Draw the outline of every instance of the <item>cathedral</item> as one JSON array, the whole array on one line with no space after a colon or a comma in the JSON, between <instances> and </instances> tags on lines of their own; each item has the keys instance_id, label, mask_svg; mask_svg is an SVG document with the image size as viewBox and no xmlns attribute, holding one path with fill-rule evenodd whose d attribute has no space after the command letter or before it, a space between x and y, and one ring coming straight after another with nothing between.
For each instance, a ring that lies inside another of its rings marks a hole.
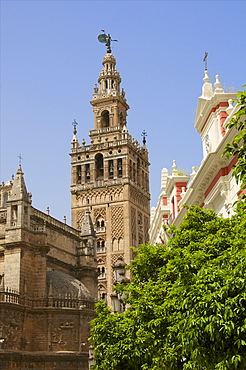
<instances>
[{"instance_id":1,"label":"cathedral","mask_svg":"<svg viewBox=\"0 0 246 370\"><path fill-rule=\"evenodd\" d=\"M131 246L136 247L140 244L148 241L150 209L149 178L149 164L145 136L141 146L129 133L127 127L127 112L129 108L124 91L120 86L121 78L116 68L116 60L109 48L102 62L103 68L99 75L98 83L95 87L92 101L94 124L89 134L90 143L79 143L75 120L71 149L71 197L72 227L58 220L32 206L32 196L27 190L21 163L18 168L15 176L0 185L0 368L5 370L16 369L39 369L46 370L57 369L89 370L88 356L89 350L88 338L90 327L89 322L95 317L94 304L98 299L103 299L111 307L115 301L114 284L118 281L128 281L130 277L124 270L125 264L130 264L132 257Z\"/></svg>"}]
</instances>

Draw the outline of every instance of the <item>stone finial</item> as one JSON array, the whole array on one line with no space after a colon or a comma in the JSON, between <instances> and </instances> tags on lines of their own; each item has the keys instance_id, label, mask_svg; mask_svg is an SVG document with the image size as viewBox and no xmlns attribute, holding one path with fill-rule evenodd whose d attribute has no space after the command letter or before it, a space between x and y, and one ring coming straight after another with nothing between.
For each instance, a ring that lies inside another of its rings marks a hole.
<instances>
[{"instance_id":1,"label":"stone finial","mask_svg":"<svg viewBox=\"0 0 246 370\"><path fill-rule=\"evenodd\" d=\"M167 184L168 172L167 168L163 168L161 172L161 190L163 191L167 190L166 189Z\"/></svg>"},{"instance_id":2,"label":"stone finial","mask_svg":"<svg viewBox=\"0 0 246 370\"><path fill-rule=\"evenodd\" d=\"M219 81L219 75L216 75L215 78L216 78L216 82L214 84L215 89L215 93L221 93L225 91L221 88L222 83Z\"/></svg>"},{"instance_id":3,"label":"stone finial","mask_svg":"<svg viewBox=\"0 0 246 370\"><path fill-rule=\"evenodd\" d=\"M24 179L24 174L22 171L21 165L20 163L18 169L16 173L16 177L13 181L13 185L11 190L10 199L11 200L23 200L29 203L30 203L30 198L28 193L27 192L27 191Z\"/></svg>"},{"instance_id":4,"label":"stone finial","mask_svg":"<svg viewBox=\"0 0 246 370\"><path fill-rule=\"evenodd\" d=\"M193 180L196 175L197 171L196 173L196 168L194 165L192 168L192 174L191 172L190 176L192 179Z\"/></svg>"},{"instance_id":5,"label":"stone finial","mask_svg":"<svg viewBox=\"0 0 246 370\"><path fill-rule=\"evenodd\" d=\"M226 111L228 115L231 113L234 107L233 106L233 99L229 99L228 102L229 106L227 107Z\"/></svg>"},{"instance_id":6,"label":"stone finial","mask_svg":"<svg viewBox=\"0 0 246 370\"><path fill-rule=\"evenodd\" d=\"M78 125L78 124L74 118L74 122L73 120L72 124L74 128L73 133L73 137L71 142L72 146L72 149L76 148L78 145L77 130L76 126Z\"/></svg>"},{"instance_id":7,"label":"stone finial","mask_svg":"<svg viewBox=\"0 0 246 370\"><path fill-rule=\"evenodd\" d=\"M210 82L210 79L208 75L208 70L205 70L204 73L205 75L203 79L204 83L209 82Z\"/></svg>"},{"instance_id":8,"label":"stone finial","mask_svg":"<svg viewBox=\"0 0 246 370\"><path fill-rule=\"evenodd\" d=\"M210 83L210 79L208 75L208 70L205 70L204 74L205 74L204 78L203 79L204 83L202 87L202 97L208 98L213 96L213 92L212 83Z\"/></svg>"},{"instance_id":9,"label":"stone finial","mask_svg":"<svg viewBox=\"0 0 246 370\"><path fill-rule=\"evenodd\" d=\"M184 196L186 192L186 188L184 187L182 187L181 190L182 190L180 195L181 197L182 199L183 197Z\"/></svg>"},{"instance_id":10,"label":"stone finial","mask_svg":"<svg viewBox=\"0 0 246 370\"><path fill-rule=\"evenodd\" d=\"M95 237L96 235L95 229L94 228L93 223L91 219L90 212L88 209L87 211L85 211L84 219L83 219L81 227L81 236L91 236Z\"/></svg>"},{"instance_id":11,"label":"stone finial","mask_svg":"<svg viewBox=\"0 0 246 370\"><path fill-rule=\"evenodd\" d=\"M176 160L173 160L172 171L172 176L177 176L178 174L177 165L176 164Z\"/></svg>"},{"instance_id":12,"label":"stone finial","mask_svg":"<svg viewBox=\"0 0 246 370\"><path fill-rule=\"evenodd\" d=\"M98 84L95 84L94 89L94 93L97 94L98 94L99 89L97 85Z\"/></svg>"}]
</instances>

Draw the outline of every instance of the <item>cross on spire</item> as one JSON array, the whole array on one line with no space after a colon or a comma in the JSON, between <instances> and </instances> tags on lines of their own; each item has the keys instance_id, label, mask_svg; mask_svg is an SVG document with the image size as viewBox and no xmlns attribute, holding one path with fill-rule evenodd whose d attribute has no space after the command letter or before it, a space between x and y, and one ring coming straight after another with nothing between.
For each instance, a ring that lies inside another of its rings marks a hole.
<instances>
[{"instance_id":1,"label":"cross on spire","mask_svg":"<svg viewBox=\"0 0 246 370\"><path fill-rule=\"evenodd\" d=\"M146 141L147 133L144 129L141 135L142 137L143 135L143 145L147 144L146 143Z\"/></svg>"},{"instance_id":2,"label":"cross on spire","mask_svg":"<svg viewBox=\"0 0 246 370\"><path fill-rule=\"evenodd\" d=\"M19 158L19 166L21 166L21 161L23 158L22 159L21 155L20 153L17 157Z\"/></svg>"},{"instance_id":3,"label":"cross on spire","mask_svg":"<svg viewBox=\"0 0 246 370\"><path fill-rule=\"evenodd\" d=\"M204 64L205 62L205 70L207 70L207 62L208 52L205 52L205 53L203 60Z\"/></svg>"},{"instance_id":4,"label":"cross on spire","mask_svg":"<svg viewBox=\"0 0 246 370\"><path fill-rule=\"evenodd\" d=\"M74 118L74 122L73 120L72 124L74 127L74 131L73 132L75 136L77 132L76 126L78 125L78 124Z\"/></svg>"}]
</instances>

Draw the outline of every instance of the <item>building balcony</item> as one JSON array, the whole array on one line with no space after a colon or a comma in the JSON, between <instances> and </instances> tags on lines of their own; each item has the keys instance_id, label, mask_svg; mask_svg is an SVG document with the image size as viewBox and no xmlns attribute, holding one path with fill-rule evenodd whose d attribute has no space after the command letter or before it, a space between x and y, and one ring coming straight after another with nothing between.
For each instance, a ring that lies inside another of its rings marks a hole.
<instances>
[{"instance_id":1,"label":"building balcony","mask_svg":"<svg viewBox=\"0 0 246 370\"><path fill-rule=\"evenodd\" d=\"M97 254L104 253L106 253L106 247L97 247Z\"/></svg>"},{"instance_id":2,"label":"building balcony","mask_svg":"<svg viewBox=\"0 0 246 370\"><path fill-rule=\"evenodd\" d=\"M97 233L105 233L106 231L106 227L105 226L101 226L99 227L95 227L96 234Z\"/></svg>"}]
</instances>

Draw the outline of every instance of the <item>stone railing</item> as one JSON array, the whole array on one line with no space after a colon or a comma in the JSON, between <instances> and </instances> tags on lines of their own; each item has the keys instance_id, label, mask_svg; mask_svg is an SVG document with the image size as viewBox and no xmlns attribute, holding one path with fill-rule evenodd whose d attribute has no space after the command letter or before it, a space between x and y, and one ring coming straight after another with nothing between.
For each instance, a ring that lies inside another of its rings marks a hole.
<instances>
[{"instance_id":1,"label":"stone railing","mask_svg":"<svg viewBox=\"0 0 246 370\"><path fill-rule=\"evenodd\" d=\"M105 226L101 226L99 227L95 227L96 234L97 233L105 233L106 231L106 227Z\"/></svg>"},{"instance_id":2,"label":"stone railing","mask_svg":"<svg viewBox=\"0 0 246 370\"><path fill-rule=\"evenodd\" d=\"M106 253L106 247L97 247L97 254L104 253Z\"/></svg>"},{"instance_id":3,"label":"stone railing","mask_svg":"<svg viewBox=\"0 0 246 370\"><path fill-rule=\"evenodd\" d=\"M36 225L37 229L36 231L45 231L45 225L51 225L54 227L79 237L80 235L79 231L66 224L63 222L57 220L51 216L38 210L37 209L32 207L32 212L31 217L36 217L39 219L39 223L40 224ZM42 223L40 222L41 220L42 222Z\"/></svg>"},{"instance_id":4,"label":"stone railing","mask_svg":"<svg viewBox=\"0 0 246 370\"><path fill-rule=\"evenodd\" d=\"M5 302L10 303L19 304L19 294L16 290L9 288L3 289L5 290L0 289L0 302Z\"/></svg>"},{"instance_id":5,"label":"stone railing","mask_svg":"<svg viewBox=\"0 0 246 370\"><path fill-rule=\"evenodd\" d=\"M64 296L62 297L56 297L40 298L32 299L32 307L37 307L35 308L42 307L48 307L63 308L84 309L94 309L94 303L90 300L79 298L71 298L68 296Z\"/></svg>"},{"instance_id":6,"label":"stone railing","mask_svg":"<svg viewBox=\"0 0 246 370\"><path fill-rule=\"evenodd\" d=\"M19 304L34 308L42 308L46 307L47 308L51 307L58 308L64 308L83 309L87 309L94 310L94 301L77 297L73 297L68 294L61 297L55 297L35 298L31 298L26 296L22 296L16 291L10 288L5 288L4 290L0 290L0 303L4 302L14 304Z\"/></svg>"}]
</instances>

